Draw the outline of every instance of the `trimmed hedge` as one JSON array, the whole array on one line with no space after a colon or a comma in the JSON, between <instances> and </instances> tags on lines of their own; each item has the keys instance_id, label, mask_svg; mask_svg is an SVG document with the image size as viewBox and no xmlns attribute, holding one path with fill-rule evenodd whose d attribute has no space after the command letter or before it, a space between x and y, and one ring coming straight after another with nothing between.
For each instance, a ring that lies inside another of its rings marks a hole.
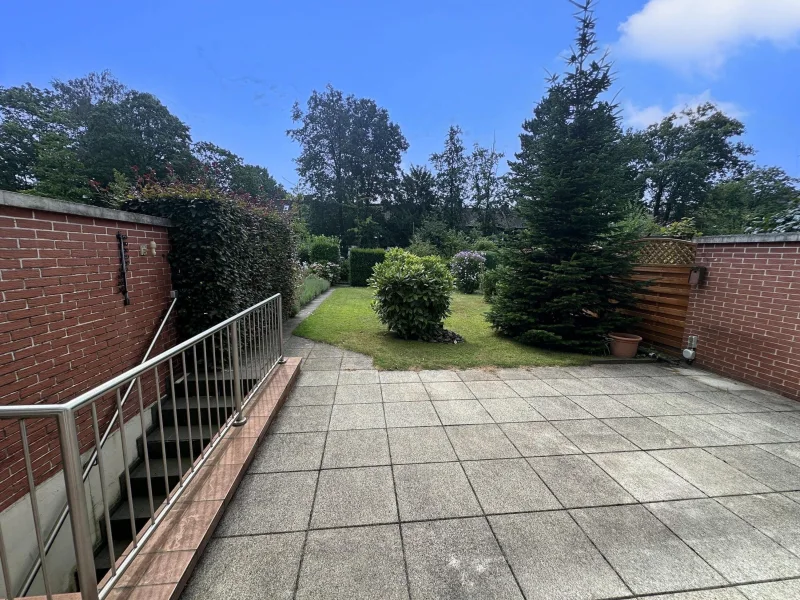
<instances>
[{"instance_id":1,"label":"trimmed hedge","mask_svg":"<svg viewBox=\"0 0 800 600\"><path fill-rule=\"evenodd\" d=\"M373 267L377 264L384 262L386 254L385 250L381 249L372 249L352 248L350 251L349 263L350 271L350 284L353 286L364 287L368 285L368 279L373 275Z\"/></svg>"},{"instance_id":2,"label":"trimmed hedge","mask_svg":"<svg viewBox=\"0 0 800 600\"><path fill-rule=\"evenodd\" d=\"M485 270L490 271L496 269L500 263L500 253L496 251L480 251L484 256L486 260L485 265Z\"/></svg>"},{"instance_id":3,"label":"trimmed hedge","mask_svg":"<svg viewBox=\"0 0 800 600\"><path fill-rule=\"evenodd\" d=\"M319 235L311 237L309 245L309 256L310 262L317 263L339 263L340 257L339 242L338 238L330 236Z\"/></svg>"},{"instance_id":4,"label":"trimmed hedge","mask_svg":"<svg viewBox=\"0 0 800 600\"><path fill-rule=\"evenodd\" d=\"M171 266L173 286L178 293L179 300L176 306L178 333L181 339L186 339L218 323L244 309L276 293L282 293L283 318L290 318L295 302L294 239L290 224L278 214L234 200L216 197L213 192L183 193L179 190L170 190L170 194L148 195L146 190L142 195L127 201L124 206L125 210L169 218L174 226L170 228L170 251L168 257Z\"/></svg>"}]
</instances>

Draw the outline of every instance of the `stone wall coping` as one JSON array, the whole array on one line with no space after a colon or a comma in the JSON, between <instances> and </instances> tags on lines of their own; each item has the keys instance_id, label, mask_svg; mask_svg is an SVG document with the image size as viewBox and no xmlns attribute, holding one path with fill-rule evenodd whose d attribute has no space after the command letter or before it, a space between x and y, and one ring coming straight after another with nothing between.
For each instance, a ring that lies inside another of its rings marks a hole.
<instances>
[{"instance_id":1,"label":"stone wall coping","mask_svg":"<svg viewBox=\"0 0 800 600\"><path fill-rule=\"evenodd\" d=\"M0 206L8 206L33 210L76 215L113 221L126 222L166 227L171 227L171 220L163 218L73 202L69 202L38 196L0 190Z\"/></svg>"},{"instance_id":2,"label":"stone wall coping","mask_svg":"<svg viewBox=\"0 0 800 600\"><path fill-rule=\"evenodd\" d=\"M777 233L755 234L725 235L696 237L692 240L697 244L735 244L796 242L800 242L800 232L792 233Z\"/></svg>"}]
</instances>

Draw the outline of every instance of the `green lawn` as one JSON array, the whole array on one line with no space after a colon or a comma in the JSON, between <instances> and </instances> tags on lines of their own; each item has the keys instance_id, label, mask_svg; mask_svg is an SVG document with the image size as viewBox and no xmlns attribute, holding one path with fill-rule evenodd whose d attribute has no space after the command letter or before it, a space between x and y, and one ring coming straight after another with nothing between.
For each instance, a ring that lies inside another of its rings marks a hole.
<instances>
[{"instance_id":1,"label":"green lawn","mask_svg":"<svg viewBox=\"0 0 800 600\"><path fill-rule=\"evenodd\" d=\"M387 332L370 306L372 290L368 288L341 288L334 291L322 305L294 331L294 335L338 346L342 348L372 356L378 368L390 370L413 369L465 368L489 366L505 367L530 366L558 366L587 364L591 358L581 355L552 352L522 345L497 335L490 327L484 316L489 307L480 295L455 294L452 303L452 315L445 323L446 328L462 335L467 341L462 344L444 344L402 340Z\"/></svg>"}]
</instances>

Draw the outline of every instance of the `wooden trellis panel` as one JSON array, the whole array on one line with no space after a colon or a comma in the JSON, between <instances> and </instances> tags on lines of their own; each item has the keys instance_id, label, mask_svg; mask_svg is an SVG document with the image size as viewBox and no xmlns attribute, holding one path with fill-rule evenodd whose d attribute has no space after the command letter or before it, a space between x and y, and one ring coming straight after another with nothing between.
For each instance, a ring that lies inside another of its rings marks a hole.
<instances>
[{"instance_id":1,"label":"wooden trellis panel","mask_svg":"<svg viewBox=\"0 0 800 600\"><path fill-rule=\"evenodd\" d=\"M682 344L691 287L688 282L691 269L695 259L695 245L691 242L666 238L654 238L644 240L632 278L638 281L650 281L651 283L643 292L637 295L639 301L635 309L629 312L642 320L634 330L645 342L649 342L670 353L680 353Z\"/></svg>"}]
</instances>

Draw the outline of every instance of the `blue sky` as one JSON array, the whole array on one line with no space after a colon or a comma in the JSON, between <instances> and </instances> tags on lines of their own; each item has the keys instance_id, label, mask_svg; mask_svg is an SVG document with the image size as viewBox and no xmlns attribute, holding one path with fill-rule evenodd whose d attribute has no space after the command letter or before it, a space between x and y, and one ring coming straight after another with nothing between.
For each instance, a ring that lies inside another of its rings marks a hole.
<instances>
[{"instance_id":1,"label":"blue sky","mask_svg":"<svg viewBox=\"0 0 800 600\"><path fill-rule=\"evenodd\" d=\"M304 103L311 91L330 83L345 92L375 99L401 127L411 146L403 164L424 163L431 152L439 150L449 125L460 124L467 144L495 145L509 157L517 150L521 124L543 93L545 70L561 71L560 54L568 47L574 33L573 8L566 0L475 2L436 1L372 2L361 0L278 2L274 0L177 0L125 3L91 0L78 2L13 0L4 4L4 37L0 55L0 86L29 82L43 87L53 78L67 79L107 68L129 87L153 93L191 127L193 139L211 141L241 155L248 162L264 165L288 188L297 182L293 161L299 148L285 136L294 100ZM800 3L796 0L744 0L733 5L727 0L601 0L597 8L599 40L611 48L618 77L616 89L628 125L641 126L684 104L711 98L744 120L759 163L778 165L800 178Z\"/></svg>"}]
</instances>

